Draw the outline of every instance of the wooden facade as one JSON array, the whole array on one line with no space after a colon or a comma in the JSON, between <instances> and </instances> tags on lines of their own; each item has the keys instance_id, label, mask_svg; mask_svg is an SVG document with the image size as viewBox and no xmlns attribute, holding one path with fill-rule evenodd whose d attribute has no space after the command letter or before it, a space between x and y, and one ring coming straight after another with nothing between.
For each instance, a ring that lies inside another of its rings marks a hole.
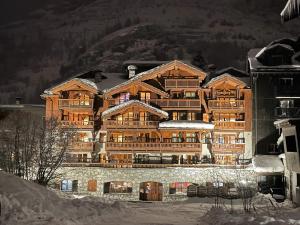
<instances>
[{"instance_id":1,"label":"wooden facade","mask_svg":"<svg viewBox=\"0 0 300 225\"><path fill-rule=\"evenodd\" d=\"M207 82L207 73L191 65L176 60L136 75L127 81L109 89L98 90L95 80L79 79L75 78L47 90L43 95L46 101L46 118L57 117L63 127L78 130L78 138L70 147L68 160L75 162L91 161L104 164L128 165L141 164L195 164L204 163L237 164L246 151L244 133L251 132L251 91L244 82L228 74L221 75Z\"/></svg>"}]
</instances>

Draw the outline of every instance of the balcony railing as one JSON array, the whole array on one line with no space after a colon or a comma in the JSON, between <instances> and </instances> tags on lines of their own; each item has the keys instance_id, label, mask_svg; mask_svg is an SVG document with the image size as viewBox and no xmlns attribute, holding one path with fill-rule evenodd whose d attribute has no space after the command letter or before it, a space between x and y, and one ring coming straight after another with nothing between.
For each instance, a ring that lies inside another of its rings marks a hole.
<instances>
[{"instance_id":1,"label":"balcony railing","mask_svg":"<svg viewBox=\"0 0 300 225\"><path fill-rule=\"evenodd\" d=\"M73 142L69 147L70 151L92 151L93 149L93 144L95 143L91 142Z\"/></svg>"},{"instance_id":2,"label":"balcony railing","mask_svg":"<svg viewBox=\"0 0 300 225\"><path fill-rule=\"evenodd\" d=\"M212 147L213 152L226 153L243 153L245 148L245 144L242 143L238 144L220 144L214 143L213 142Z\"/></svg>"},{"instance_id":3,"label":"balcony railing","mask_svg":"<svg viewBox=\"0 0 300 225\"><path fill-rule=\"evenodd\" d=\"M124 121L110 120L106 120L108 121L104 121L103 124L106 128L117 128L115 129L121 128L125 128L129 129L134 128L157 128L159 123L159 121Z\"/></svg>"},{"instance_id":4,"label":"balcony railing","mask_svg":"<svg viewBox=\"0 0 300 225\"><path fill-rule=\"evenodd\" d=\"M300 107L285 108L277 107L275 109L275 117L284 118L300 118Z\"/></svg>"},{"instance_id":5,"label":"balcony railing","mask_svg":"<svg viewBox=\"0 0 300 225\"><path fill-rule=\"evenodd\" d=\"M150 99L150 101L151 103L159 106L163 108L182 108L201 107L201 100L199 99Z\"/></svg>"},{"instance_id":6,"label":"balcony railing","mask_svg":"<svg viewBox=\"0 0 300 225\"><path fill-rule=\"evenodd\" d=\"M165 88L169 89L170 88L198 88L200 83L198 79L166 79L165 82Z\"/></svg>"},{"instance_id":7,"label":"balcony railing","mask_svg":"<svg viewBox=\"0 0 300 225\"><path fill-rule=\"evenodd\" d=\"M78 99L59 99L59 108L93 108L93 99L88 100Z\"/></svg>"},{"instance_id":8,"label":"balcony railing","mask_svg":"<svg viewBox=\"0 0 300 225\"><path fill-rule=\"evenodd\" d=\"M208 103L208 107L211 109L244 109L245 105L245 101L243 100L236 100L232 101L228 100L209 100Z\"/></svg>"},{"instance_id":9,"label":"balcony railing","mask_svg":"<svg viewBox=\"0 0 300 225\"><path fill-rule=\"evenodd\" d=\"M245 129L245 121L213 121L213 124L216 126L213 128L218 129Z\"/></svg>"},{"instance_id":10,"label":"balcony railing","mask_svg":"<svg viewBox=\"0 0 300 225\"><path fill-rule=\"evenodd\" d=\"M94 121L60 121L62 127L69 128L93 128L94 126Z\"/></svg>"},{"instance_id":11,"label":"balcony railing","mask_svg":"<svg viewBox=\"0 0 300 225\"><path fill-rule=\"evenodd\" d=\"M133 152L131 151L140 152L197 152L201 152L202 143L162 143L144 142L138 143L140 142L107 142L106 145L106 151L128 151Z\"/></svg>"}]
</instances>

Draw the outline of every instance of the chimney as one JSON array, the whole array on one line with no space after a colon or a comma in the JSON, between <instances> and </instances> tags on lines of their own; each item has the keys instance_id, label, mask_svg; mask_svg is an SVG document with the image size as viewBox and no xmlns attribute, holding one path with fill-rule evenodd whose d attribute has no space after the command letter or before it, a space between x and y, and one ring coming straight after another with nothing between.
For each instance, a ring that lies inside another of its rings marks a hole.
<instances>
[{"instance_id":1,"label":"chimney","mask_svg":"<svg viewBox=\"0 0 300 225\"><path fill-rule=\"evenodd\" d=\"M137 67L134 65L130 65L127 67L129 74L129 79L135 76L136 74Z\"/></svg>"},{"instance_id":2,"label":"chimney","mask_svg":"<svg viewBox=\"0 0 300 225\"><path fill-rule=\"evenodd\" d=\"M102 80L102 72L100 71L96 71L95 73L94 80L95 78L95 83L101 82Z\"/></svg>"},{"instance_id":3,"label":"chimney","mask_svg":"<svg viewBox=\"0 0 300 225\"><path fill-rule=\"evenodd\" d=\"M21 103L22 98L20 97L16 97L15 99L15 103L16 105L20 105Z\"/></svg>"}]
</instances>

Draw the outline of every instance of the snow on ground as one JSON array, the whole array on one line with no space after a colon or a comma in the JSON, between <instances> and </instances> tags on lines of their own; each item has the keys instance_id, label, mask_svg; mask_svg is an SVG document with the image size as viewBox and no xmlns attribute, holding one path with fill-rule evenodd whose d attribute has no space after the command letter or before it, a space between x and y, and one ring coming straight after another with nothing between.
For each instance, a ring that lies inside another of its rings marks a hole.
<instances>
[{"instance_id":1,"label":"snow on ground","mask_svg":"<svg viewBox=\"0 0 300 225\"><path fill-rule=\"evenodd\" d=\"M204 225L215 225L228 224L239 225L270 224L275 225L280 224L300 224L300 208L294 208L290 202L278 203L271 199L269 195L257 195L253 200L254 207L250 213L244 213L242 209L242 204L241 200L233 200L233 206L231 207L230 200L221 200L220 208L213 207L215 198L191 198L184 202L122 202L106 203L102 198L74 196L77 198L63 198L59 196L54 192L36 184L18 178L0 171L0 198L1 206L0 225L36 225L40 224L61 225L114 225L118 224L131 225Z\"/></svg>"}]
</instances>

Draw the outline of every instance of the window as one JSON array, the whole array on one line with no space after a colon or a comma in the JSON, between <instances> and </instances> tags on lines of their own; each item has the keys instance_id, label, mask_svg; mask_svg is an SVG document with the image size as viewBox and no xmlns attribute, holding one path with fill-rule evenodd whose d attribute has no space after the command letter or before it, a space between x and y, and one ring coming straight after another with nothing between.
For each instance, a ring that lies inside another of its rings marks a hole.
<instances>
[{"instance_id":1,"label":"window","mask_svg":"<svg viewBox=\"0 0 300 225\"><path fill-rule=\"evenodd\" d=\"M172 142L176 142L174 143L178 142L182 142L183 141L182 134L180 131L177 135L177 133L173 133L172 136Z\"/></svg>"},{"instance_id":2,"label":"window","mask_svg":"<svg viewBox=\"0 0 300 225\"><path fill-rule=\"evenodd\" d=\"M185 92L184 95L185 98L196 98L196 93L194 92Z\"/></svg>"},{"instance_id":3,"label":"window","mask_svg":"<svg viewBox=\"0 0 300 225\"><path fill-rule=\"evenodd\" d=\"M300 174L298 172L297 175L297 187L300 187Z\"/></svg>"},{"instance_id":4,"label":"window","mask_svg":"<svg viewBox=\"0 0 300 225\"><path fill-rule=\"evenodd\" d=\"M196 120L196 113L194 112L188 112L187 115L187 120Z\"/></svg>"},{"instance_id":5,"label":"window","mask_svg":"<svg viewBox=\"0 0 300 225\"><path fill-rule=\"evenodd\" d=\"M288 152L297 152L296 140L296 136L295 135L291 135L289 136L285 136L286 146L287 153Z\"/></svg>"},{"instance_id":6,"label":"window","mask_svg":"<svg viewBox=\"0 0 300 225\"><path fill-rule=\"evenodd\" d=\"M173 182L175 183L170 183L169 186L169 194L185 194L187 193L187 189L190 184L191 186L191 183L187 182Z\"/></svg>"},{"instance_id":7,"label":"window","mask_svg":"<svg viewBox=\"0 0 300 225\"><path fill-rule=\"evenodd\" d=\"M147 112L141 112L140 111L139 116L140 121L147 121L149 116Z\"/></svg>"},{"instance_id":8,"label":"window","mask_svg":"<svg viewBox=\"0 0 300 225\"><path fill-rule=\"evenodd\" d=\"M194 133L186 133L186 142L195 143L196 141L196 134Z\"/></svg>"},{"instance_id":9,"label":"window","mask_svg":"<svg viewBox=\"0 0 300 225\"><path fill-rule=\"evenodd\" d=\"M78 162L87 162L87 154L78 154Z\"/></svg>"},{"instance_id":10,"label":"window","mask_svg":"<svg viewBox=\"0 0 300 225\"><path fill-rule=\"evenodd\" d=\"M294 100L280 100L280 107L283 108L290 108L294 107Z\"/></svg>"},{"instance_id":11,"label":"window","mask_svg":"<svg viewBox=\"0 0 300 225\"><path fill-rule=\"evenodd\" d=\"M140 100L146 102L148 102L149 101L151 97L151 93L149 92L140 92Z\"/></svg>"},{"instance_id":12,"label":"window","mask_svg":"<svg viewBox=\"0 0 300 225\"><path fill-rule=\"evenodd\" d=\"M61 183L61 191L68 192L77 192L78 190L78 181L76 180L63 180Z\"/></svg>"},{"instance_id":13,"label":"window","mask_svg":"<svg viewBox=\"0 0 300 225\"><path fill-rule=\"evenodd\" d=\"M97 190L97 180L90 180L89 179L88 184L87 190L91 192L96 192Z\"/></svg>"},{"instance_id":14,"label":"window","mask_svg":"<svg viewBox=\"0 0 300 225\"><path fill-rule=\"evenodd\" d=\"M285 88L293 87L293 78L279 78L279 83L280 87Z\"/></svg>"},{"instance_id":15,"label":"window","mask_svg":"<svg viewBox=\"0 0 300 225\"><path fill-rule=\"evenodd\" d=\"M108 182L104 183L104 193L132 193L132 184L131 182L117 181L110 181L112 182Z\"/></svg>"},{"instance_id":16,"label":"window","mask_svg":"<svg viewBox=\"0 0 300 225\"><path fill-rule=\"evenodd\" d=\"M122 93L120 93L119 102L119 103L123 103L124 102L129 101L130 97L130 93L126 92Z\"/></svg>"},{"instance_id":17,"label":"window","mask_svg":"<svg viewBox=\"0 0 300 225\"><path fill-rule=\"evenodd\" d=\"M172 112L172 119L175 120L179 120L179 116L178 112Z\"/></svg>"}]
</instances>

